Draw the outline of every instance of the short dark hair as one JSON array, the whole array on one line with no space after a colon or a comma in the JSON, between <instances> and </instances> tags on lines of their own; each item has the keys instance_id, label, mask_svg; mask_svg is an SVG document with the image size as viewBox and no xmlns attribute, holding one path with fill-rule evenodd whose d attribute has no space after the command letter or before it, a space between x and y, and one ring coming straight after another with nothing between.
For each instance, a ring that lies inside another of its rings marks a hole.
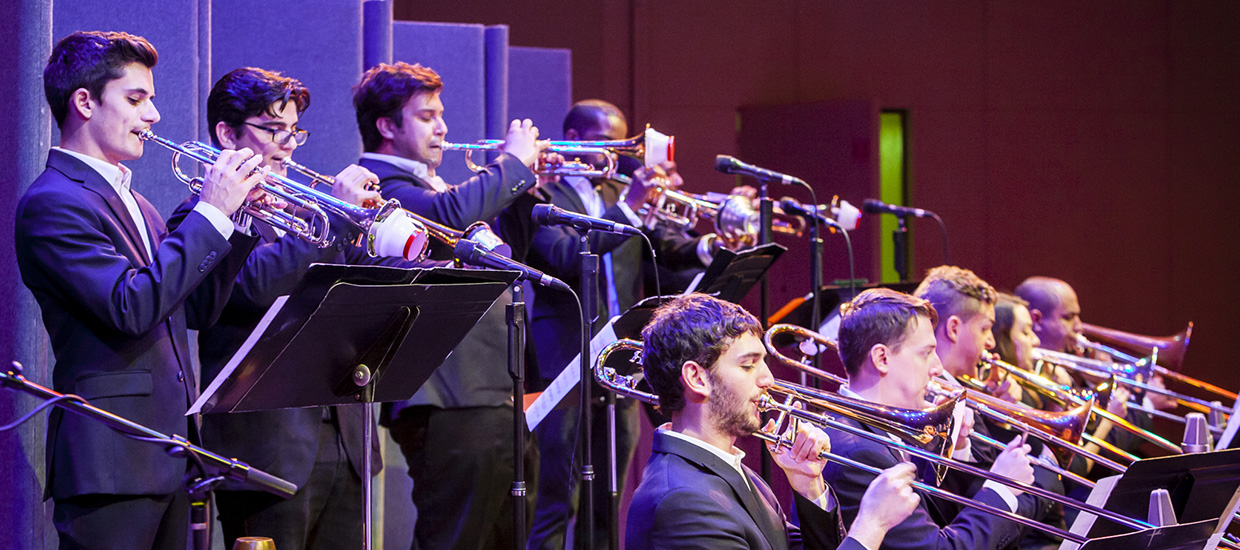
<instances>
[{"instance_id":1,"label":"short dark hair","mask_svg":"<svg viewBox=\"0 0 1240 550\"><path fill-rule=\"evenodd\" d=\"M419 93L440 93L444 86L442 79L434 70L420 65L397 62L393 64L382 63L366 71L361 80L353 89L353 103L365 151L370 152L377 150L382 144L383 138L375 125L379 118L390 118L397 127L401 127L403 123L401 110L409 99Z\"/></svg>"},{"instance_id":2,"label":"short dark hair","mask_svg":"<svg viewBox=\"0 0 1240 550\"><path fill-rule=\"evenodd\" d=\"M850 302L841 305L840 310L841 319L838 334L838 352L850 377L857 375L865 358L873 347L878 344L885 345L897 351L908 336L910 323L916 317L924 317L933 325L938 324L938 314L931 303L923 299L885 288L875 288L864 291Z\"/></svg>"},{"instance_id":3,"label":"short dark hair","mask_svg":"<svg viewBox=\"0 0 1240 550\"><path fill-rule=\"evenodd\" d=\"M1029 307L1029 302L1017 296L1000 292L995 307L995 323L992 328L996 344L994 349L996 354L1003 360L1015 365L1015 348L1010 334L1014 324L1014 310L1018 307Z\"/></svg>"},{"instance_id":4,"label":"short dark hair","mask_svg":"<svg viewBox=\"0 0 1240 550\"><path fill-rule=\"evenodd\" d=\"M659 399L659 410L667 415L684 408L684 389L680 381L681 369L689 360L710 369L736 338L746 333L762 336L762 329L756 318L740 306L698 293L693 293L679 297L659 307L641 333L643 341L642 362L646 379Z\"/></svg>"},{"instance_id":5,"label":"short dark hair","mask_svg":"<svg viewBox=\"0 0 1240 550\"><path fill-rule=\"evenodd\" d=\"M295 105L298 116L304 113L310 104L310 92L300 81L284 76L280 73L253 67L244 67L229 72L217 81L210 92L207 103L207 119L212 142L217 148L221 145L215 128L221 121L238 132L246 119L265 113L276 118L291 100Z\"/></svg>"},{"instance_id":6,"label":"short dark hair","mask_svg":"<svg viewBox=\"0 0 1240 550\"><path fill-rule=\"evenodd\" d=\"M122 77L127 66L133 63L140 63L148 68L155 66L158 60L157 50L143 37L121 32L79 31L60 39L53 49L44 72L44 92L57 126L62 128L68 113L72 94L79 89L86 89L95 100L99 100L107 83Z\"/></svg>"},{"instance_id":7,"label":"short dark hair","mask_svg":"<svg viewBox=\"0 0 1240 550\"><path fill-rule=\"evenodd\" d=\"M945 265L931 269L914 292L915 296L929 301L943 318L954 316L966 321L981 311L984 305L994 305L997 299L997 291L969 269Z\"/></svg>"},{"instance_id":8,"label":"short dark hair","mask_svg":"<svg viewBox=\"0 0 1240 550\"><path fill-rule=\"evenodd\" d=\"M574 103L570 109L564 120L562 129L565 135L571 129L575 130L580 134L597 127L600 116L616 116L623 120L625 116L621 110L613 104L602 100L594 99L588 99Z\"/></svg>"}]
</instances>

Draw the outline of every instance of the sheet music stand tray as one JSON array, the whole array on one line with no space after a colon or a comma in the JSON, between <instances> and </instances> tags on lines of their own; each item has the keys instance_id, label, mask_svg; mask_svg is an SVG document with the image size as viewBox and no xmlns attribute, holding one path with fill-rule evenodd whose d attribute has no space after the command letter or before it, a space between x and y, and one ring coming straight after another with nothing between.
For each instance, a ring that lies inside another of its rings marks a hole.
<instances>
[{"instance_id":1,"label":"sheet music stand tray","mask_svg":"<svg viewBox=\"0 0 1240 550\"><path fill-rule=\"evenodd\" d=\"M1144 459L1133 463L1118 481L1110 493L1104 506L1108 510L1133 518L1146 518L1148 511L1150 493L1156 489L1167 489L1179 524L1212 521L1212 532L1226 528L1236 510L1240 496L1240 449L1235 449ZM1106 521L1095 521L1088 535L1091 539L1124 533L1127 529Z\"/></svg>"},{"instance_id":2,"label":"sheet music stand tray","mask_svg":"<svg viewBox=\"0 0 1240 550\"><path fill-rule=\"evenodd\" d=\"M446 269L412 270L374 266L314 265L272 318L255 329L263 332L230 372L226 367L219 385L202 397L203 412L237 412L349 404L365 407L364 471L369 475L374 424L373 403L409 399L518 276L518 272ZM371 523L371 475L364 476L364 548L369 548Z\"/></svg>"},{"instance_id":3,"label":"sheet music stand tray","mask_svg":"<svg viewBox=\"0 0 1240 550\"><path fill-rule=\"evenodd\" d=\"M1091 539L1080 546L1078 550L1202 550L1213 533L1214 522L1207 520L1197 522L1158 527L1135 532Z\"/></svg>"}]
</instances>

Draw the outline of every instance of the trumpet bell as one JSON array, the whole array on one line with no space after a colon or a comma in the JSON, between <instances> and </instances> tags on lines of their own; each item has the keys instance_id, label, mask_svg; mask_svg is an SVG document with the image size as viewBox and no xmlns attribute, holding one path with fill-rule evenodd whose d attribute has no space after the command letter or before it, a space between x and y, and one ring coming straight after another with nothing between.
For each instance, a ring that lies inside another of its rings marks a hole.
<instances>
[{"instance_id":1,"label":"trumpet bell","mask_svg":"<svg viewBox=\"0 0 1240 550\"><path fill-rule=\"evenodd\" d=\"M1180 332L1166 337L1155 337L1135 334L1082 322L1082 334L1087 338L1122 349L1139 357L1149 355L1153 350L1157 350L1157 363L1176 372L1181 370L1185 354L1190 341L1194 324L1190 322L1186 328Z\"/></svg>"}]
</instances>

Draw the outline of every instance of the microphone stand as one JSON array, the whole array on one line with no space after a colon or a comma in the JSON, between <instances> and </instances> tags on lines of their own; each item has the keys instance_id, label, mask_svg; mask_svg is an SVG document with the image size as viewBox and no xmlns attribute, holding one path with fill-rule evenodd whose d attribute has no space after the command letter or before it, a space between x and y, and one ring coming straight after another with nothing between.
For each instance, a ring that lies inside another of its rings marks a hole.
<instances>
[{"instance_id":1,"label":"microphone stand","mask_svg":"<svg viewBox=\"0 0 1240 550\"><path fill-rule=\"evenodd\" d=\"M811 248L810 252L811 286L811 323L810 330L819 331L822 322L820 308L820 293L823 285L822 276L822 255L823 241L821 237L821 225L817 215L811 221L809 239ZM814 353L814 367L821 370L821 353ZM806 385L806 373L801 371L801 384ZM814 387L818 387L820 380L814 379Z\"/></svg>"},{"instance_id":2,"label":"microphone stand","mask_svg":"<svg viewBox=\"0 0 1240 550\"><path fill-rule=\"evenodd\" d=\"M577 545L581 548L588 549L592 546L594 527L593 481L595 476L592 455L592 372L590 363L591 355L592 324L597 315L599 255L591 253L589 243L589 230L580 236L579 245L581 294L583 319L580 364L580 375L579 388L580 402L579 425L582 463L581 470L582 481L579 488L583 506L578 517L579 532L584 533Z\"/></svg>"},{"instance_id":3,"label":"microphone stand","mask_svg":"<svg viewBox=\"0 0 1240 550\"><path fill-rule=\"evenodd\" d=\"M772 242L773 207L773 202L769 194L769 178L762 178L759 188L760 208L760 226L758 240L758 245L764 245ZM769 280L765 272L760 280L760 304L759 319L763 330L767 329L770 309ZM771 477L771 465L768 453L759 452L760 458L760 474L763 479L769 481Z\"/></svg>"},{"instance_id":4,"label":"microphone stand","mask_svg":"<svg viewBox=\"0 0 1240 550\"><path fill-rule=\"evenodd\" d=\"M211 537L209 506L212 488L229 478L247 483L252 488L289 498L299 489L294 484L247 465L239 460L226 458L196 445L179 435L167 435L94 406L76 395L66 395L29 381L22 375L23 367L14 360L9 371L0 374L0 385L34 396L44 402L40 408L53 404L66 410L98 421L123 435L137 440L166 446L169 456L189 458L198 467L199 475L187 475L185 483L191 499L191 545L194 550L209 550Z\"/></svg>"},{"instance_id":5,"label":"microphone stand","mask_svg":"<svg viewBox=\"0 0 1240 550\"><path fill-rule=\"evenodd\" d=\"M508 366L513 385L514 411L513 415L514 475L511 491L513 502L513 516L514 550L524 550L526 543L526 500L527 490L524 471L524 456L526 429L524 409L525 359L525 333L526 311L523 295L524 278L520 278L512 283L512 299L506 310L506 319L508 327Z\"/></svg>"},{"instance_id":6,"label":"microphone stand","mask_svg":"<svg viewBox=\"0 0 1240 550\"><path fill-rule=\"evenodd\" d=\"M907 215L897 215L898 227L892 232L893 252L893 266L898 275L900 282L907 282L909 273L908 256L907 252L908 248L908 240Z\"/></svg>"}]
</instances>

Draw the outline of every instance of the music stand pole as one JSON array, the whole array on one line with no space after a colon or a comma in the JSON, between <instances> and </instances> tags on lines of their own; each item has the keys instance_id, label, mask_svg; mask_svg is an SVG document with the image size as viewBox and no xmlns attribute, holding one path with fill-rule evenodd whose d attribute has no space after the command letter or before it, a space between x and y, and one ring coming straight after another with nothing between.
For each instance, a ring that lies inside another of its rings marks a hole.
<instances>
[{"instance_id":1,"label":"music stand pole","mask_svg":"<svg viewBox=\"0 0 1240 550\"><path fill-rule=\"evenodd\" d=\"M760 209L760 226L758 240L758 245L764 245L772 242L773 202L769 195L768 179L762 179L759 187ZM769 280L765 272L760 279L760 309L758 318L763 330L767 329L770 310L770 303ZM760 453L760 474L763 479L769 481L771 477L771 465L768 453Z\"/></svg>"},{"instance_id":2,"label":"music stand pole","mask_svg":"<svg viewBox=\"0 0 1240 550\"><path fill-rule=\"evenodd\" d=\"M583 501L578 519L579 531L584 533L579 542L581 548L591 549L594 530L594 512L593 491L594 471L592 455L592 379L590 342L593 336L592 325L597 313L599 256L590 252L589 231L581 235L579 243L581 295L583 318L580 366L581 373L579 387L580 401L579 426L582 462L580 492L579 498Z\"/></svg>"},{"instance_id":3,"label":"music stand pole","mask_svg":"<svg viewBox=\"0 0 1240 550\"><path fill-rule=\"evenodd\" d=\"M810 330L819 331L822 320L820 308L820 295L823 284L822 277L822 255L823 241L821 237L821 227L819 218L815 215L810 222L810 263L811 275L810 279L811 287L811 323ZM815 353L813 359L815 368L822 369L821 361L822 353ZM800 375L802 385L806 384L806 374L803 370ZM814 387L819 387L819 381L815 378Z\"/></svg>"},{"instance_id":4,"label":"music stand pole","mask_svg":"<svg viewBox=\"0 0 1240 550\"><path fill-rule=\"evenodd\" d=\"M525 323L526 311L523 299L523 280L519 279L512 284L512 300L506 309L506 318L508 326L508 353L509 373L512 379L514 402L513 424L514 466L514 479L511 490L513 505L514 550L524 550L526 543L526 498L527 490L524 472L524 457L526 426L524 412L525 356Z\"/></svg>"},{"instance_id":5,"label":"music stand pole","mask_svg":"<svg viewBox=\"0 0 1240 550\"><path fill-rule=\"evenodd\" d=\"M907 216L897 214L898 228L892 232L893 252L893 266L898 275L900 283L909 281L908 249L908 239Z\"/></svg>"}]
</instances>

